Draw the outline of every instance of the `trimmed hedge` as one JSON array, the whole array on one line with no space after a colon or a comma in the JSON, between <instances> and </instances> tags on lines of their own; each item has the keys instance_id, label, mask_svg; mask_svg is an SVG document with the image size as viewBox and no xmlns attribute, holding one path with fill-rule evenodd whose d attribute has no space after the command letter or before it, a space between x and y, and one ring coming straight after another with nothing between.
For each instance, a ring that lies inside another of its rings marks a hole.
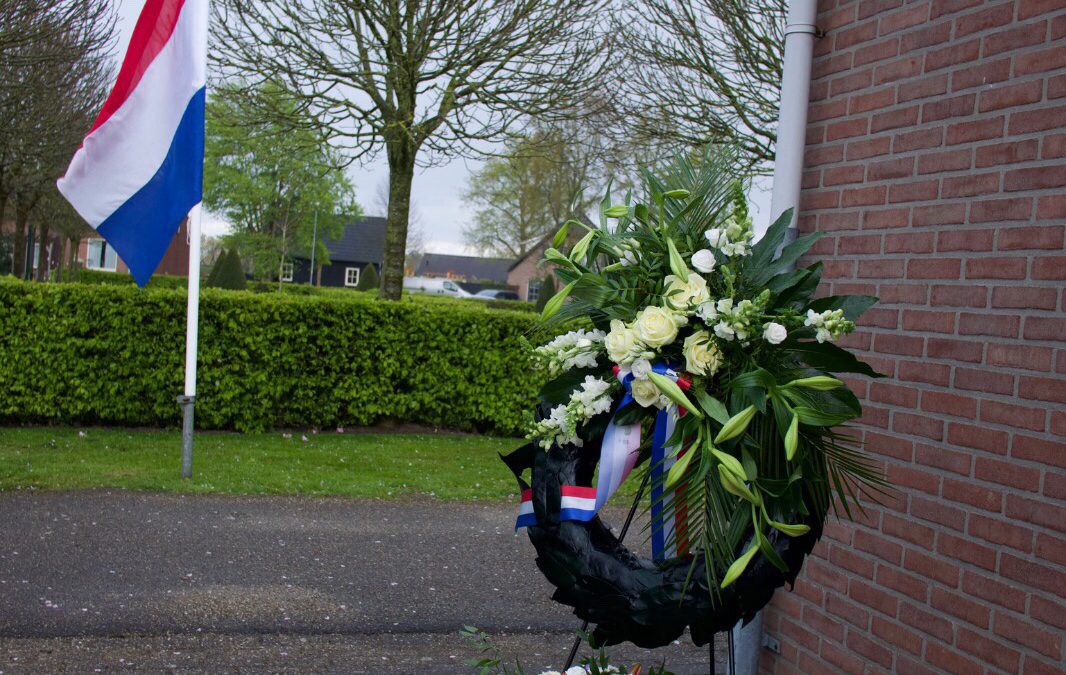
<instances>
[{"instance_id":1,"label":"trimmed hedge","mask_svg":"<svg viewBox=\"0 0 1066 675\"><path fill-rule=\"evenodd\" d=\"M366 299L362 294L296 297L205 288L201 297L198 426L213 429L257 430L280 427L364 426L387 420L510 435L521 433L524 411L532 408L541 380L530 368L521 339L535 328L537 316L524 312L496 311L433 303L394 303ZM174 426L180 422L175 398L182 391L186 295L184 290L0 281L0 423L73 423L136 426Z\"/></svg>"},{"instance_id":2,"label":"trimmed hedge","mask_svg":"<svg viewBox=\"0 0 1066 675\"><path fill-rule=\"evenodd\" d=\"M127 272L115 272L78 268L65 271L58 281L86 284L103 285L135 286L135 282L131 274ZM151 277L146 288L187 288L188 281L187 277L170 275L156 274Z\"/></svg>"}]
</instances>

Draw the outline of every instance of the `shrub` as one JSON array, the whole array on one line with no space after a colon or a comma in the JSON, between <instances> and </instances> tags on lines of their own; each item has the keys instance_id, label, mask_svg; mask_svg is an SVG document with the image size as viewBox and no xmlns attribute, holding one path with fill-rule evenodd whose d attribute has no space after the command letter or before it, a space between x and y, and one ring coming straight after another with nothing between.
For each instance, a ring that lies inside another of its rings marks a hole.
<instances>
[{"instance_id":1,"label":"shrub","mask_svg":"<svg viewBox=\"0 0 1066 675\"><path fill-rule=\"evenodd\" d=\"M65 282L82 284L131 286L136 284L133 278L128 272L119 273L107 271L78 268L73 270L66 270L60 275L59 280ZM146 287L151 288L187 288L188 281L187 277L181 276L156 274L152 276Z\"/></svg>"},{"instance_id":2,"label":"shrub","mask_svg":"<svg viewBox=\"0 0 1066 675\"><path fill-rule=\"evenodd\" d=\"M216 261L205 285L211 287L233 290L243 290L247 288L247 280L237 250L233 248L227 252L223 252Z\"/></svg>"},{"instance_id":3,"label":"shrub","mask_svg":"<svg viewBox=\"0 0 1066 675\"><path fill-rule=\"evenodd\" d=\"M378 273L374 264L369 263L360 271L359 280L356 289L360 291L377 291L380 286L380 281Z\"/></svg>"},{"instance_id":4,"label":"shrub","mask_svg":"<svg viewBox=\"0 0 1066 675\"><path fill-rule=\"evenodd\" d=\"M535 311L542 312L548 300L557 293L557 288L555 283L554 274L550 273L543 278L535 306Z\"/></svg>"},{"instance_id":5,"label":"shrub","mask_svg":"<svg viewBox=\"0 0 1066 675\"><path fill-rule=\"evenodd\" d=\"M277 427L324 427L368 425L387 420L501 434L519 434L525 410L532 408L541 380L530 368L521 342L536 326L536 317L528 313L486 309L461 303L382 302L353 291L303 297L207 289L201 295L198 426L213 429L258 430ZM179 424L179 410L174 400L183 385L185 298L184 290L0 281L0 423L76 423L136 426L173 426Z\"/></svg>"}]
</instances>

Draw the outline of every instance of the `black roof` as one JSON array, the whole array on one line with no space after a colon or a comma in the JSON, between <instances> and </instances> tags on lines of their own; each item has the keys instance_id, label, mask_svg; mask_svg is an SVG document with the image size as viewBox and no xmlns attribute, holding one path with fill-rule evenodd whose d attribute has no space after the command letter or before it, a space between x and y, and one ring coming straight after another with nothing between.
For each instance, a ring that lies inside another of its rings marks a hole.
<instances>
[{"instance_id":1,"label":"black roof","mask_svg":"<svg viewBox=\"0 0 1066 675\"><path fill-rule=\"evenodd\" d=\"M383 261L386 229L386 218L377 216L364 216L359 218L350 220L345 226L343 234L339 239L333 240L326 238L324 242L330 252L330 263L340 262L375 263L380 267Z\"/></svg>"},{"instance_id":2,"label":"black roof","mask_svg":"<svg viewBox=\"0 0 1066 675\"><path fill-rule=\"evenodd\" d=\"M514 260L510 258L486 258L471 256L465 256L427 253L423 257L415 272L415 276L443 276L449 274L454 277L460 277L470 281L483 280L506 283L508 272Z\"/></svg>"}]
</instances>

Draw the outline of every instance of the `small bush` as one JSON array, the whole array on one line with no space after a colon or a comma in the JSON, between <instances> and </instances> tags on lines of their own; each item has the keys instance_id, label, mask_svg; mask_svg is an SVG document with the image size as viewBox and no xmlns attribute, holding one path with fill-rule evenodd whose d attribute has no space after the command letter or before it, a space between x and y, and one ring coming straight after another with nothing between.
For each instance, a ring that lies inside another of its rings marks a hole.
<instances>
[{"instance_id":1,"label":"small bush","mask_svg":"<svg viewBox=\"0 0 1066 675\"><path fill-rule=\"evenodd\" d=\"M359 281L356 287L357 290L366 292L369 291L377 291L380 286L380 281L378 273L374 264L368 263L361 271L359 277Z\"/></svg>"},{"instance_id":2,"label":"small bush","mask_svg":"<svg viewBox=\"0 0 1066 675\"><path fill-rule=\"evenodd\" d=\"M205 285L209 287L220 288L232 290L245 290L248 285L238 252L234 248L227 252L223 252L216 261Z\"/></svg>"}]
</instances>

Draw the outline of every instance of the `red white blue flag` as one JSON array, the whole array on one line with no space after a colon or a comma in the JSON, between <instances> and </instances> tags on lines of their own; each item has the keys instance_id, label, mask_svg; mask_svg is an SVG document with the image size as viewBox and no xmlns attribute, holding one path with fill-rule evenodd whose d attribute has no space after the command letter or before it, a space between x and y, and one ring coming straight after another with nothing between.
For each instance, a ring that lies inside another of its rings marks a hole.
<instances>
[{"instance_id":1,"label":"red white blue flag","mask_svg":"<svg viewBox=\"0 0 1066 675\"><path fill-rule=\"evenodd\" d=\"M568 485L561 485L560 490L560 504L559 521L590 521L596 516L596 489L591 487ZM533 526L537 524L532 501L532 490L527 488L522 491L519 513L516 523L515 529Z\"/></svg>"},{"instance_id":2,"label":"red white blue flag","mask_svg":"<svg viewBox=\"0 0 1066 675\"><path fill-rule=\"evenodd\" d=\"M147 0L135 28L114 87L63 178L58 181L59 190L86 221L116 249L139 285L143 286L159 264L181 222L202 197L208 19L207 0Z\"/></svg>"}]
</instances>

